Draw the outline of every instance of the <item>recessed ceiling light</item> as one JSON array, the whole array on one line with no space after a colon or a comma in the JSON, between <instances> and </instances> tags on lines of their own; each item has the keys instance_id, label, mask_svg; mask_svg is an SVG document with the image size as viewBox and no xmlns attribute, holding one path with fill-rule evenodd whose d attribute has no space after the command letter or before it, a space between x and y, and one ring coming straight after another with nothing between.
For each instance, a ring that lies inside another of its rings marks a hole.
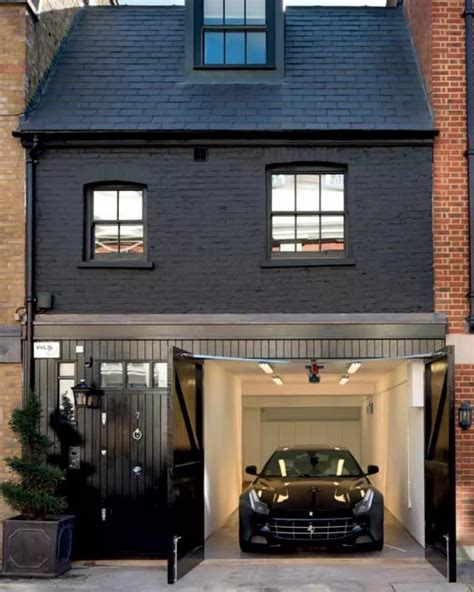
<instances>
[{"instance_id":1,"label":"recessed ceiling light","mask_svg":"<svg viewBox=\"0 0 474 592\"><path fill-rule=\"evenodd\" d=\"M271 365L265 362L261 362L257 365L267 374L273 374L273 369Z\"/></svg>"},{"instance_id":2,"label":"recessed ceiling light","mask_svg":"<svg viewBox=\"0 0 474 592\"><path fill-rule=\"evenodd\" d=\"M278 385L279 386L283 385L283 381L280 376L276 375L273 375L272 379L274 383Z\"/></svg>"},{"instance_id":3,"label":"recessed ceiling light","mask_svg":"<svg viewBox=\"0 0 474 592\"><path fill-rule=\"evenodd\" d=\"M362 364L358 362L354 362L352 363L351 363L347 371L349 375L350 374L355 374L360 368Z\"/></svg>"},{"instance_id":4,"label":"recessed ceiling light","mask_svg":"<svg viewBox=\"0 0 474 592\"><path fill-rule=\"evenodd\" d=\"M348 383L350 378L349 375L345 374L346 375L342 375L339 381L340 386L341 385L344 385Z\"/></svg>"}]
</instances>

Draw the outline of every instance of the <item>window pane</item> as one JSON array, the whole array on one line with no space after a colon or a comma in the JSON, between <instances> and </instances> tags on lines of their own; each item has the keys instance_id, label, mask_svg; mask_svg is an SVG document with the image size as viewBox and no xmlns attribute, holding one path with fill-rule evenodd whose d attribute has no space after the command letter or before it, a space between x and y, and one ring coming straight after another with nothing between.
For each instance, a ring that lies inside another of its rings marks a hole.
<instances>
[{"instance_id":1,"label":"window pane","mask_svg":"<svg viewBox=\"0 0 474 592\"><path fill-rule=\"evenodd\" d=\"M119 249L119 243L118 239L119 233L119 225L95 225L94 232L94 250L95 254L100 255L118 253Z\"/></svg>"},{"instance_id":2,"label":"window pane","mask_svg":"<svg viewBox=\"0 0 474 592\"><path fill-rule=\"evenodd\" d=\"M297 175L297 211L311 211L315 212L319 210L319 188L320 180L319 175Z\"/></svg>"},{"instance_id":3,"label":"window pane","mask_svg":"<svg viewBox=\"0 0 474 592\"><path fill-rule=\"evenodd\" d=\"M70 403L72 407L72 411L74 411L75 404L74 397L72 390L72 388L74 385L74 379L59 379L59 406L61 410L64 409L64 398L66 398ZM69 418L73 420L73 417Z\"/></svg>"},{"instance_id":4,"label":"window pane","mask_svg":"<svg viewBox=\"0 0 474 592\"><path fill-rule=\"evenodd\" d=\"M119 191L119 220L142 220L143 214L143 196L142 191Z\"/></svg>"},{"instance_id":5,"label":"window pane","mask_svg":"<svg viewBox=\"0 0 474 592\"><path fill-rule=\"evenodd\" d=\"M168 375L167 368L167 363L155 363L153 367L153 379L155 388L167 388L167 373Z\"/></svg>"},{"instance_id":6,"label":"window pane","mask_svg":"<svg viewBox=\"0 0 474 592\"><path fill-rule=\"evenodd\" d=\"M113 362L103 362L100 364L101 386L103 388L114 388L121 387L123 383L123 367L121 363Z\"/></svg>"},{"instance_id":7,"label":"window pane","mask_svg":"<svg viewBox=\"0 0 474 592\"><path fill-rule=\"evenodd\" d=\"M340 174L332 175L328 174L322 176L322 182L321 209L324 211L344 211L344 175Z\"/></svg>"},{"instance_id":8,"label":"window pane","mask_svg":"<svg viewBox=\"0 0 474 592\"><path fill-rule=\"evenodd\" d=\"M247 33L247 64L266 64L266 33L262 32L253 32L251 33Z\"/></svg>"},{"instance_id":9,"label":"window pane","mask_svg":"<svg viewBox=\"0 0 474 592\"><path fill-rule=\"evenodd\" d=\"M319 239L319 216L297 216L297 222L296 233L297 239Z\"/></svg>"},{"instance_id":10,"label":"window pane","mask_svg":"<svg viewBox=\"0 0 474 592\"><path fill-rule=\"evenodd\" d=\"M272 175L272 211L295 211L295 175Z\"/></svg>"},{"instance_id":11,"label":"window pane","mask_svg":"<svg viewBox=\"0 0 474 592\"><path fill-rule=\"evenodd\" d=\"M64 377L74 377L75 375L75 363L73 362L68 362L66 363L60 363L59 366L59 376Z\"/></svg>"},{"instance_id":12,"label":"window pane","mask_svg":"<svg viewBox=\"0 0 474 592\"><path fill-rule=\"evenodd\" d=\"M93 214L94 220L117 220L117 191L99 191L97 190L93 192Z\"/></svg>"},{"instance_id":13,"label":"window pane","mask_svg":"<svg viewBox=\"0 0 474 592\"><path fill-rule=\"evenodd\" d=\"M295 216L274 216L272 220L272 237L274 241L289 240L295 240Z\"/></svg>"},{"instance_id":14,"label":"window pane","mask_svg":"<svg viewBox=\"0 0 474 592\"><path fill-rule=\"evenodd\" d=\"M127 363L127 385L130 387L150 387L149 367L149 363Z\"/></svg>"},{"instance_id":15,"label":"window pane","mask_svg":"<svg viewBox=\"0 0 474 592\"><path fill-rule=\"evenodd\" d=\"M297 251L304 252L320 252L320 222L318 216L297 216L297 226L296 230L297 234L297 240L302 241L297 243Z\"/></svg>"},{"instance_id":16,"label":"window pane","mask_svg":"<svg viewBox=\"0 0 474 592\"><path fill-rule=\"evenodd\" d=\"M223 24L223 0L204 0L204 24Z\"/></svg>"},{"instance_id":17,"label":"window pane","mask_svg":"<svg viewBox=\"0 0 474 592\"><path fill-rule=\"evenodd\" d=\"M239 25L244 24L244 0L225 0L225 24L230 25Z\"/></svg>"},{"instance_id":18,"label":"window pane","mask_svg":"<svg viewBox=\"0 0 474 592\"><path fill-rule=\"evenodd\" d=\"M205 35L204 60L205 64L224 64L224 33L220 32L206 32Z\"/></svg>"},{"instance_id":19,"label":"window pane","mask_svg":"<svg viewBox=\"0 0 474 592\"><path fill-rule=\"evenodd\" d=\"M265 6L266 0L247 0L246 13L246 23L249 25L256 25L265 24L266 19L266 15Z\"/></svg>"},{"instance_id":20,"label":"window pane","mask_svg":"<svg viewBox=\"0 0 474 592\"><path fill-rule=\"evenodd\" d=\"M144 250L143 229L143 225L121 225L120 230L120 253L127 253L142 254Z\"/></svg>"},{"instance_id":21,"label":"window pane","mask_svg":"<svg viewBox=\"0 0 474 592\"><path fill-rule=\"evenodd\" d=\"M225 40L226 38L226 64L245 64L245 33L226 33Z\"/></svg>"},{"instance_id":22,"label":"window pane","mask_svg":"<svg viewBox=\"0 0 474 592\"><path fill-rule=\"evenodd\" d=\"M321 216L321 249L323 252L338 251L344 251L344 216Z\"/></svg>"}]
</instances>

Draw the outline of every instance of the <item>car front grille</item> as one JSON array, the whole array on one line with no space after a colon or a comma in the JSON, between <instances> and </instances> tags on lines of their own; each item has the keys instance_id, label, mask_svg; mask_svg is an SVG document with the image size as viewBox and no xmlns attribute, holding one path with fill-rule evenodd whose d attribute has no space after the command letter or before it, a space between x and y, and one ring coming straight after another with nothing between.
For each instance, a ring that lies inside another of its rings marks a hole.
<instances>
[{"instance_id":1,"label":"car front grille","mask_svg":"<svg viewBox=\"0 0 474 592\"><path fill-rule=\"evenodd\" d=\"M266 525L274 538L284 540L309 542L314 541L331 541L345 538L353 533L355 525L353 518L343 517L345 518L315 519L296 519L274 518Z\"/></svg>"}]
</instances>

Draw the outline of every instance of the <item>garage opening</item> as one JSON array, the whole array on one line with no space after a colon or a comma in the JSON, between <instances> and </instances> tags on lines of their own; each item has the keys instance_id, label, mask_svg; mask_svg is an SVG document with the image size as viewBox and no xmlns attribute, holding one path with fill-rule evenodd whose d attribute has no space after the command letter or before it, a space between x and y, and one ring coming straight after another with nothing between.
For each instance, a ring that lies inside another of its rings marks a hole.
<instances>
[{"instance_id":1,"label":"garage opening","mask_svg":"<svg viewBox=\"0 0 474 592\"><path fill-rule=\"evenodd\" d=\"M173 582L203 559L247 559L250 553L268 552L276 543L281 543L280 555L287 551L281 529L275 538L275 531L287 517L276 517L275 502L265 502L266 491L285 501L289 495L268 483L268 468L273 462L281 472L282 481L289 481L287 467L298 471L300 489L312 485L305 495L313 500L306 522L310 545L293 545L292 557L296 547L305 547L314 558L319 552L328 553L325 540L312 536L322 526L318 512L324 510L320 501L328 490L327 479L333 477L335 489L329 497L337 500L342 495L349 516L331 518L327 525L328 533L340 527L333 520L340 520L353 542L372 542L364 551L401 559L410 557L429 558L424 548L436 550L440 565L436 567L452 579L455 568L448 535L454 522L450 498L453 481L448 455L452 455L453 397L449 382L449 355L441 353L430 361L419 359L384 359L360 361L326 360L319 371L320 381L308 375L308 360L277 361L196 359L184 352L175 367L177 397L173 404L174 424L174 494L171 504L179 530L175 531L169 565L169 581ZM355 493L359 493L363 502L373 494L379 517L385 516L385 546L381 519L376 534L372 531L372 517L357 518L352 493L342 482L346 476L352 478ZM271 514L267 522L257 517L257 531L247 529L247 538L239 540L239 498L242 516L242 500L254 513ZM338 468L331 472L317 474L325 462L329 467L334 460ZM304 469L295 466L305 455L312 467ZM325 484L308 482L317 477L326 478ZM202 509L202 520L191 519L190 510L195 518ZM291 518L293 531L302 525ZM352 544L343 551L358 552ZM288 464L281 455L293 455ZM254 506L262 504L265 511L258 512ZM286 490L291 491L290 483L284 483ZM253 480L259 479L259 490Z\"/></svg>"},{"instance_id":2,"label":"garage opening","mask_svg":"<svg viewBox=\"0 0 474 592\"><path fill-rule=\"evenodd\" d=\"M310 384L304 360L275 366L273 375L264 373L256 362L206 362L204 375L205 509L206 558L243 559L248 556L239 549L238 530L238 502L243 489L252 478L245 471L246 466L255 465L260 471L276 448L300 445L321 445L347 447L365 471L369 465L378 465L379 473L370 477L371 481L385 496L385 553L402 557L409 555L424 556L424 462L423 413L424 365L422 361L380 361L363 363L353 374L347 374L350 362L332 361L324 363L319 384ZM281 384L274 382L274 374L281 378Z\"/></svg>"}]
</instances>

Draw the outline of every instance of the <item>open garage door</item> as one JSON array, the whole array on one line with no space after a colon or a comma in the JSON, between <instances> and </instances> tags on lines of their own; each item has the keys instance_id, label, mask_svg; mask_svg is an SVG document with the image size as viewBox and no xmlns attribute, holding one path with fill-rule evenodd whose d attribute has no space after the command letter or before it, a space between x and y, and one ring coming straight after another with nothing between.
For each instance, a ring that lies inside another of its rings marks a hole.
<instances>
[{"instance_id":1,"label":"open garage door","mask_svg":"<svg viewBox=\"0 0 474 592\"><path fill-rule=\"evenodd\" d=\"M170 526L170 547L168 561L168 583L173 584L204 559L204 458L203 435L203 364L184 351L173 347L172 356L171 387L169 422L169 431L170 445L168 498Z\"/></svg>"},{"instance_id":2,"label":"open garage door","mask_svg":"<svg viewBox=\"0 0 474 592\"><path fill-rule=\"evenodd\" d=\"M455 501L455 438L454 425L455 419L454 396L454 362L452 348L447 348L446 352L426 362L425 367L425 546L426 558L451 582L456 581L456 524Z\"/></svg>"}]
</instances>

